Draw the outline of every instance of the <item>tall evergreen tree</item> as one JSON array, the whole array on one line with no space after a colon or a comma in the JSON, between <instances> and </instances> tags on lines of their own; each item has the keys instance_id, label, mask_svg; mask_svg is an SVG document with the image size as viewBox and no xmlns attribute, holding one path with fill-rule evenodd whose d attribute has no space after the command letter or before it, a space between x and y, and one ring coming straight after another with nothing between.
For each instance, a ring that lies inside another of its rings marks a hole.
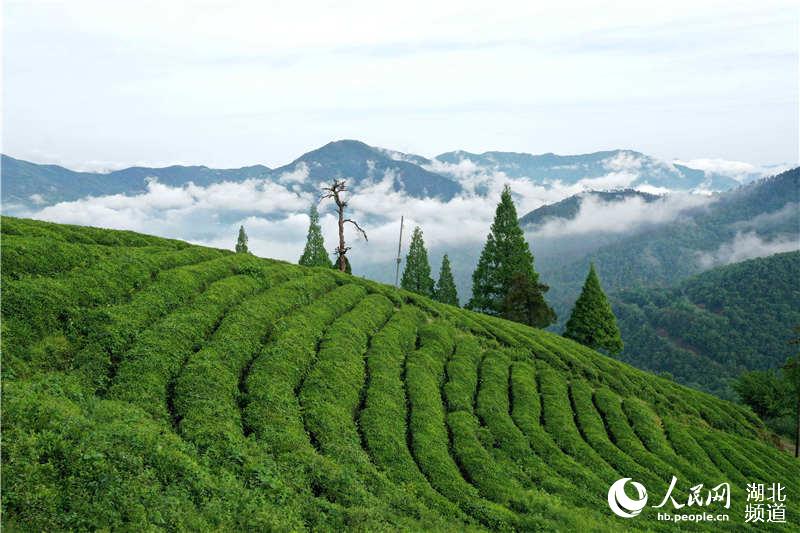
<instances>
[{"instance_id":1,"label":"tall evergreen tree","mask_svg":"<svg viewBox=\"0 0 800 533\"><path fill-rule=\"evenodd\" d=\"M443 257L438 280L437 280L434 293L435 299L443 303L457 306L459 305L457 291L451 268L450 262L447 253Z\"/></svg>"},{"instance_id":2,"label":"tall evergreen tree","mask_svg":"<svg viewBox=\"0 0 800 533\"><path fill-rule=\"evenodd\" d=\"M534 259L519 223L510 188L506 186L502 193L500 202L497 207L494 220L476 269L473 274L473 293L467 307L474 310L497 316L503 315L506 307L506 299L514 284L515 276L526 281L517 283L518 288L525 286L525 300L529 308L527 315L539 317L538 326L543 327L555 321L555 314L545 301L537 273L534 268ZM544 323L545 318L550 321Z\"/></svg>"},{"instance_id":3,"label":"tall evergreen tree","mask_svg":"<svg viewBox=\"0 0 800 533\"><path fill-rule=\"evenodd\" d=\"M309 213L310 222L307 237L307 241L302 255L299 260L299 264L305 266L331 267L333 265L327 252L325 247L324 240L319 222L319 214L316 205L312 204Z\"/></svg>"},{"instance_id":4,"label":"tall evergreen tree","mask_svg":"<svg viewBox=\"0 0 800 533\"><path fill-rule=\"evenodd\" d=\"M570 338L593 349L603 349L611 353L619 353L623 347L621 336L610 304L602 288L593 263L592 263L580 296L576 302L566 326L564 337Z\"/></svg>"},{"instance_id":5,"label":"tall evergreen tree","mask_svg":"<svg viewBox=\"0 0 800 533\"><path fill-rule=\"evenodd\" d=\"M422 230L416 226L413 232L405 267L401 280L401 288L421 294L425 296L432 297L434 293L434 282L431 276L431 270L426 249L424 243Z\"/></svg>"},{"instance_id":6,"label":"tall evergreen tree","mask_svg":"<svg viewBox=\"0 0 800 533\"><path fill-rule=\"evenodd\" d=\"M237 241L235 248L236 253L249 253L248 244L248 237L242 224L239 229Z\"/></svg>"},{"instance_id":7,"label":"tall evergreen tree","mask_svg":"<svg viewBox=\"0 0 800 533\"><path fill-rule=\"evenodd\" d=\"M549 290L549 286L539 283L534 283L525 273L521 272L513 275L510 288L504 299L502 317L508 319L535 327L545 327L556 321L556 315L553 309L543 302L543 294Z\"/></svg>"}]
</instances>

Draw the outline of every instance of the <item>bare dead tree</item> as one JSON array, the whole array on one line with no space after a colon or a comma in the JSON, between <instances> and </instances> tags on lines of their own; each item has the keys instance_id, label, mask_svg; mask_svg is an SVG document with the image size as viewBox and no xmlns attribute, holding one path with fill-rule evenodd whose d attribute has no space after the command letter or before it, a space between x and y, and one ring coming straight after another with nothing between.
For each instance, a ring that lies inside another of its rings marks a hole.
<instances>
[{"instance_id":1,"label":"bare dead tree","mask_svg":"<svg viewBox=\"0 0 800 533\"><path fill-rule=\"evenodd\" d=\"M334 251L337 256L337 260L340 271L345 272L347 263L346 254L350 247L346 246L344 235L344 229L345 223L351 223L364 237L368 241L367 235L357 222L351 219L344 219L344 213L345 209L348 204L343 198L341 194L347 190L345 180L338 180L334 179L333 184L329 187L322 187L323 192L320 201L332 197L337 207L338 216L339 245Z\"/></svg>"}]
</instances>

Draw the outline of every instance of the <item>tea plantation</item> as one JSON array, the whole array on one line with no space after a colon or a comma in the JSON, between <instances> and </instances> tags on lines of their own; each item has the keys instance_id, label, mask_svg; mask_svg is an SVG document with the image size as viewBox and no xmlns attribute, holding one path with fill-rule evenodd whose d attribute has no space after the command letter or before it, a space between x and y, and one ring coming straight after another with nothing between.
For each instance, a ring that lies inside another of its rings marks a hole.
<instances>
[{"instance_id":1,"label":"tea plantation","mask_svg":"<svg viewBox=\"0 0 800 533\"><path fill-rule=\"evenodd\" d=\"M352 276L126 232L59 225L7 217L2 219L2 524L6 531L120 530L127 531L409 531L558 530L562 531L673 530L676 524L656 521L658 511L730 513L730 522L681 525L688 530L760 530L744 522L747 483L784 484L787 525L768 524L771 529L792 530L800 521L800 462L768 445L760 422L743 408L634 369L553 334L455 308ZM623 519L611 513L606 498L611 483L626 476L647 486L649 504L638 517ZM673 475L678 479L672 498L685 505L692 486L702 483L703 506L651 508L664 498ZM707 489L730 482L731 506L705 501Z\"/></svg>"}]
</instances>

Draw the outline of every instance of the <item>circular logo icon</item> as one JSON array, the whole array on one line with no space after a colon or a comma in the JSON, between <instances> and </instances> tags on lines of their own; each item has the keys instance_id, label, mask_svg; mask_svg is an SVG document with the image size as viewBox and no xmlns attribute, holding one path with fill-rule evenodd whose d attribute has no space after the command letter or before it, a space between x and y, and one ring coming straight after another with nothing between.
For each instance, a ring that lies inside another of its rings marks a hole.
<instances>
[{"instance_id":1,"label":"circular logo icon","mask_svg":"<svg viewBox=\"0 0 800 533\"><path fill-rule=\"evenodd\" d=\"M609 489L608 494L608 503L611 510L618 516L624 518L631 518L637 516L646 505L648 497L646 489L643 485L628 478L622 478L613 483ZM638 493L638 499L631 499L625 492L625 485L629 480Z\"/></svg>"}]
</instances>

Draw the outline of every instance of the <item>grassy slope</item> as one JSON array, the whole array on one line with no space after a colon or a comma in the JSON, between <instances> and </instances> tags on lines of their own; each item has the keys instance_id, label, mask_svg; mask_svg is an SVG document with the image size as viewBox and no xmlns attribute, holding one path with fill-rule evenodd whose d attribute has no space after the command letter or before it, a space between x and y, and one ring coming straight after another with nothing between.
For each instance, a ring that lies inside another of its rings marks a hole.
<instances>
[{"instance_id":1,"label":"grassy slope","mask_svg":"<svg viewBox=\"0 0 800 533\"><path fill-rule=\"evenodd\" d=\"M623 476L645 482L653 500L660 500L673 473L680 478L680 499L692 483L732 482L731 524L742 524L746 482L781 482L788 486L788 521L798 524L799 463L760 441L761 427L753 415L734 405L642 372L552 334L466 311L354 277L128 233L3 218L3 356L3 524L9 531L106 529L279 530L614 530L620 527L662 530L651 507L629 522L612 516L604 500L610 483Z\"/></svg>"}]
</instances>

